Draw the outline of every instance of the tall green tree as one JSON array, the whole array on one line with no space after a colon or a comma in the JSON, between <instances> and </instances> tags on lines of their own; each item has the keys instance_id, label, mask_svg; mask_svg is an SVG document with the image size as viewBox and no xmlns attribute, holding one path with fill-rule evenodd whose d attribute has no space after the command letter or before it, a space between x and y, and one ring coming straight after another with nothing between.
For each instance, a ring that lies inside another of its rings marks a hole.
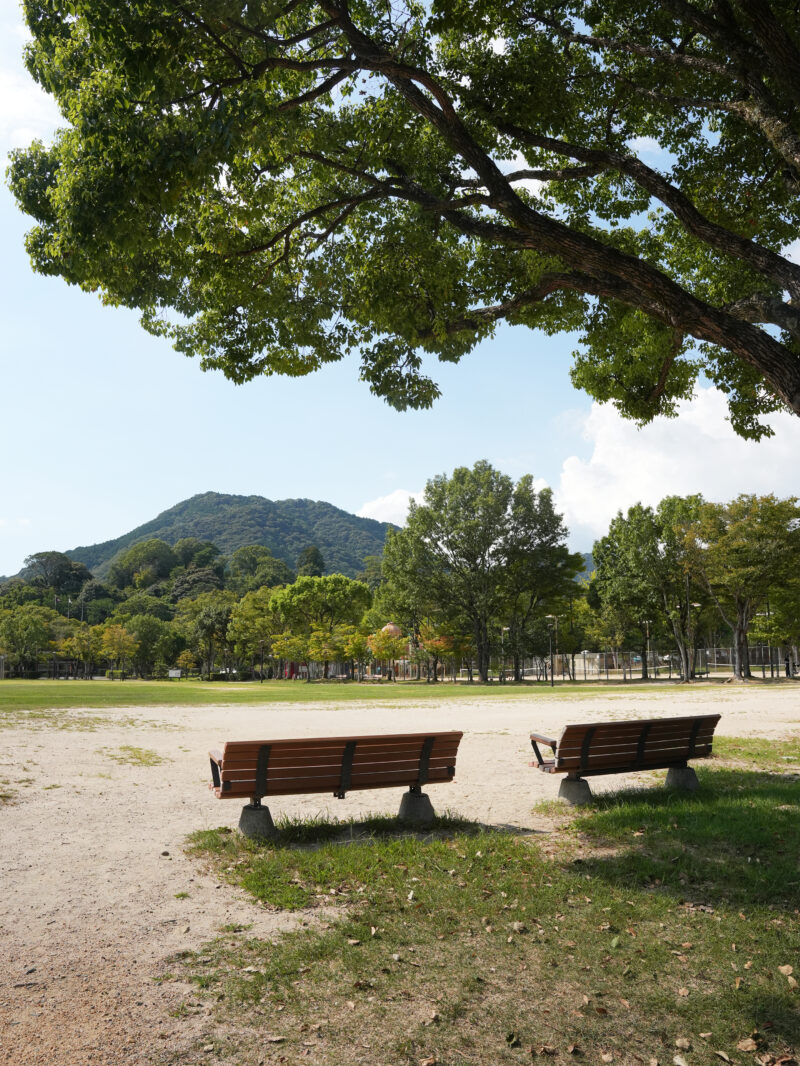
<instances>
[{"instance_id":1,"label":"tall green tree","mask_svg":"<svg viewBox=\"0 0 800 1066\"><path fill-rule=\"evenodd\" d=\"M387 597L396 596L396 602L438 629L445 620L454 626L459 620L473 639L480 678L487 682L496 623L506 609L519 622L533 610L543 594L558 588L581 564L564 549L565 528L553 509L549 491L537 495L528 476L517 484L483 460L472 468L458 467L449 478L441 474L427 483L422 503L411 502L406 528L387 536L383 567Z\"/></svg>"},{"instance_id":2,"label":"tall green tree","mask_svg":"<svg viewBox=\"0 0 800 1066\"><path fill-rule=\"evenodd\" d=\"M273 607L271 602L274 592L271 588L263 587L248 593L232 608L228 635L233 644L237 657L242 661L250 663L252 673L255 677L255 663L259 663L259 669L263 668L264 661L272 657L272 638L283 628L281 619Z\"/></svg>"},{"instance_id":3,"label":"tall green tree","mask_svg":"<svg viewBox=\"0 0 800 1066\"><path fill-rule=\"evenodd\" d=\"M324 559L322 554L318 547L311 545L303 549L299 554L297 560L297 569L298 577L320 577L324 574L325 564Z\"/></svg>"},{"instance_id":4,"label":"tall green tree","mask_svg":"<svg viewBox=\"0 0 800 1066\"><path fill-rule=\"evenodd\" d=\"M784 589L795 582L800 551L800 509L797 498L779 499L772 495L760 496L744 494L727 504L706 503L702 509L697 534L698 553L703 581L722 618L732 631L734 639L734 674L740 678L751 677L748 642L748 632L757 612L764 609L773 589Z\"/></svg>"},{"instance_id":5,"label":"tall green tree","mask_svg":"<svg viewBox=\"0 0 800 1066\"><path fill-rule=\"evenodd\" d=\"M180 601L177 607L175 619L176 624L183 632L191 647L198 652L201 662L205 662L207 675L211 678L218 653L222 655L224 667L228 667L232 658L232 647L228 630L233 608L236 602L235 595L225 590L204 592L194 598Z\"/></svg>"},{"instance_id":6,"label":"tall green tree","mask_svg":"<svg viewBox=\"0 0 800 1066\"><path fill-rule=\"evenodd\" d=\"M274 591L271 601L272 608L294 633L318 634L314 647L320 646L321 634L332 635L337 627L344 625L357 625L371 604L372 596L367 585L338 574L317 577L300 576L294 584ZM328 663L327 658L324 662L325 676L327 677Z\"/></svg>"},{"instance_id":7,"label":"tall green tree","mask_svg":"<svg viewBox=\"0 0 800 1066\"><path fill-rule=\"evenodd\" d=\"M168 577L173 568L178 564L178 559L173 550L167 543L159 538L153 538L135 544L118 555L111 564L108 576L109 583L121 589L134 585L140 588L146 588L161 579Z\"/></svg>"},{"instance_id":8,"label":"tall green tree","mask_svg":"<svg viewBox=\"0 0 800 1066\"><path fill-rule=\"evenodd\" d=\"M608 534L595 543L592 554L596 565L594 584L601 603L606 626L623 637L636 639L642 653L642 676L647 676L647 636L649 626L659 623L670 628L680 657L682 677L687 680L692 676L697 622L707 594L702 585L695 539L702 503L701 496L664 498L656 510L636 503L624 517L620 512L611 523Z\"/></svg>"},{"instance_id":9,"label":"tall green tree","mask_svg":"<svg viewBox=\"0 0 800 1066\"><path fill-rule=\"evenodd\" d=\"M507 640L501 640L501 652L512 656L515 681L521 681L521 660L528 651L530 644L530 627L534 617L555 609L557 599L569 602L581 594L574 581L583 568L583 555L569 551L565 543L567 532L562 516L555 511L551 489L534 490L532 475L524 475L514 488L510 507L505 585L505 601L502 609L503 621L507 622Z\"/></svg>"},{"instance_id":10,"label":"tall green tree","mask_svg":"<svg viewBox=\"0 0 800 1066\"><path fill-rule=\"evenodd\" d=\"M62 621L61 616L51 608L29 603L10 609L0 610L0 650L7 658L11 667L23 675L34 672L40 659L51 651L56 633L56 625Z\"/></svg>"},{"instance_id":11,"label":"tall green tree","mask_svg":"<svg viewBox=\"0 0 800 1066\"><path fill-rule=\"evenodd\" d=\"M581 331L574 381L640 423L675 410L701 372L727 393L736 431L756 437L767 431L761 416L781 405L800 413L800 266L782 253L800 225L800 14L790 0L662 0L525 0L436 0L432 3L320 0L285 3L139 0L135 5L81 0L26 0L28 70L60 106L67 122L49 148L38 142L11 157L10 184L21 207L37 221L26 240L35 268L141 312L144 325L239 383L261 373L303 375L356 351L369 387L397 407L430 405L439 389L422 371L422 352L455 363L504 322L547 330Z\"/></svg>"},{"instance_id":12,"label":"tall green tree","mask_svg":"<svg viewBox=\"0 0 800 1066\"><path fill-rule=\"evenodd\" d=\"M228 566L228 586L240 594L260 588L290 584L295 580L295 576L283 560L275 558L270 550L262 545L254 544L243 546L232 553Z\"/></svg>"},{"instance_id":13,"label":"tall green tree","mask_svg":"<svg viewBox=\"0 0 800 1066\"><path fill-rule=\"evenodd\" d=\"M85 583L92 579L92 574L84 564L74 561L63 553L55 551L46 551L32 554L25 559L24 564L23 576L33 584L39 587L48 588L59 594L77 594Z\"/></svg>"}]
</instances>

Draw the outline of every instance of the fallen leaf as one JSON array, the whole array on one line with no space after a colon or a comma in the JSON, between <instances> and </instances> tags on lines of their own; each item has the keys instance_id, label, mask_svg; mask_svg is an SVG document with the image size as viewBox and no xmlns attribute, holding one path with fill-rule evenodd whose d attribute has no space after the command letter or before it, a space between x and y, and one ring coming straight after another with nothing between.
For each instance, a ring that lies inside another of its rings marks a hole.
<instances>
[{"instance_id":1,"label":"fallen leaf","mask_svg":"<svg viewBox=\"0 0 800 1066\"><path fill-rule=\"evenodd\" d=\"M701 1038L706 1039L710 1038L713 1035L712 1032L701 1032L699 1035Z\"/></svg>"},{"instance_id":2,"label":"fallen leaf","mask_svg":"<svg viewBox=\"0 0 800 1066\"><path fill-rule=\"evenodd\" d=\"M286 1037L274 1035L276 1036L268 1036L265 1038L267 1043L277 1044L285 1042Z\"/></svg>"},{"instance_id":3,"label":"fallen leaf","mask_svg":"<svg viewBox=\"0 0 800 1066\"><path fill-rule=\"evenodd\" d=\"M601 1057L602 1061L608 1063L613 1062L613 1057L614 1059L613 1052L602 1052Z\"/></svg>"},{"instance_id":4,"label":"fallen leaf","mask_svg":"<svg viewBox=\"0 0 800 1066\"><path fill-rule=\"evenodd\" d=\"M753 961L749 960L744 964L744 969L749 970L752 966L752 962Z\"/></svg>"},{"instance_id":5,"label":"fallen leaf","mask_svg":"<svg viewBox=\"0 0 800 1066\"><path fill-rule=\"evenodd\" d=\"M735 978L734 986L737 990L741 987L743 980L740 976Z\"/></svg>"},{"instance_id":6,"label":"fallen leaf","mask_svg":"<svg viewBox=\"0 0 800 1066\"><path fill-rule=\"evenodd\" d=\"M675 1055L673 1058L673 1062L674 1066L688 1066L688 1065L685 1059L682 1055Z\"/></svg>"},{"instance_id":7,"label":"fallen leaf","mask_svg":"<svg viewBox=\"0 0 800 1066\"><path fill-rule=\"evenodd\" d=\"M604 1007L596 1007L595 1010L598 1015L603 1016L608 1015L608 1010Z\"/></svg>"},{"instance_id":8,"label":"fallen leaf","mask_svg":"<svg viewBox=\"0 0 800 1066\"><path fill-rule=\"evenodd\" d=\"M557 1054L557 1049L550 1045L541 1045L538 1049L538 1054L542 1056L546 1055L553 1056Z\"/></svg>"},{"instance_id":9,"label":"fallen leaf","mask_svg":"<svg viewBox=\"0 0 800 1066\"><path fill-rule=\"evenodd\" d=\"M355 1002L351 1000L347 1001L346 1000L346 1005L350 1010L354 1010L355 1008Z\"/></svg>"},{"instance_id":10,"label":"fallen leaf","mask_svg":"<svg viewBox=\"0 0 800 1066\"><path fill-rule=\"evenodd\" d=\"M678 996L683 997L689 997L689 990L684 987L678 990Z\"/></svg>"},{"instance_id":11,"label":"fallen leaf","mask_svg":"<svg viewBox=\"0 0 800 1066\"><path fill-rule=\"evenodd\" d=\"M791 975L786 978L790 988L796 988L798 985L798 981Z\"/></svg>"},{"instance_id":12,"label":"fallen leaf","mask_svg":"<svg viewBox=\"0 0 800 1066\"><path fill-rule=\"evenodd\" d=\"M354 938L349 938L347 942L349 946L356 946L361 944L361 940Z\"/></svg>"},{"instance_id":13,"label":"fallen leaf","mask_svg":"<svg viewBox=\"0 0 800 1066\"><path fill-rule=\"evenodd\" d=\"M630 1010L631 1008L630 1002L623 998L622 999L621 997L620 1002L627 1010Z\"/></svg>"},{"instance_id":14,"label":"fallen leaf","mask_svg":"<svg viewBox=\"0 0 800 1066\"><path fill-rule=\"evenodd\" d=\"M756 1042L752 1037L748 1037L741 1040L737 1044L737 1049L743 1051L755 1051L759 1048Z\"/></svg>"},{"instance_id":15,"label":"fallen leaf","mask_svg":"<svg viewBox=\"0 0 800 1066\"><path fill-rule=\"evenodd\" d=\"M784 965L778 967L779 972L785 976L790 976L793 972L793 966L789 965Z\"/></svg>"},{"instance_id":16,"label":"fallen leaf","mask_svg":"<svg viewBox=\"0 0 800 1066\"><path fill-rule=\"evenodd\" d=\"M726 1062L730 1063L731 1061L730 1057L723 1051L715 1050L714 1055Z\"/></svg>"},{"instance_id":17,"label":"fallen leaf","mask_svg":"<svg viewBox=\"0 0 800 1066\"><path fill-rule=\"evenodd\" d=\"M675 1040L675 1046L680 1049L685 1050L691 1050L691 1042L688 1038L680 1037Z\"/></svg>"},{"instance_id":18,"label":"fallen leaf","mask_svg":"<svg viewBox=\"0 0 800 1066\"><path fill-rule=\"evenodd\" d=\"M567 1053L573 1055L579 1055L582 1053L580 1048L575 1044L570 1044L567 1048Z\"/></svg>"},{"instance_id":19,"label":"fallen leaf","mask_svg":"<svg viewBox=\"0 0 800 1066\"><path fill-rule=\"evenodd\" d=\"M419 1061L418 1066L436 1066L438 1060L435 1055L433 1055L420 1060Z\"/></svg>"}]
</instances>

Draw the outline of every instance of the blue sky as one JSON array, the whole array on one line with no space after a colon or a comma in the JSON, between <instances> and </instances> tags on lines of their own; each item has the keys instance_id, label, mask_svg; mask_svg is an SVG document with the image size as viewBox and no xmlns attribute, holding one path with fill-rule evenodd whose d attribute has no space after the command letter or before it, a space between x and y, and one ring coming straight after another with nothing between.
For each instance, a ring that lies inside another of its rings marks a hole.
<instances>
[{"instance_id":1,"label":"blue sky","mask_svg":"<svg viewBox=\"0 0 800 1066\"><path fill-rule=\"evenodd\" d=\"M800 419L778 416L776 440L760 446L739 442L725 421L724 401L713 389L701 389L678 421L661 421L641 432L570 385L568 372L574 339L505 328L457 365L432 368L444 394L431 411L398 414L368 392L353 361L345 361L304 379L270 378L237 387L173 351L168 343L145 334L132 312L103 307L96 297L32 272L22 243L28 225L4 185L0 191L0 453L3 457L0 502L0 574L16 573L29 553L49 549L63 550L115 537L189 496L206 491L326 500L349 511L402 522L409 493L418 493L431 476L485 459L516 479L526 472L552 487L570 528L573 548L587 551L615 512L641 499L653 503L669 492L702 492L711 499L726 499L743 490L800 494ZM47 139L58 119L53 105L30 80L19 58L25 36L21 16L10 3L0 13L0 156L38 136Z\"/></svg>"}]
</instances>

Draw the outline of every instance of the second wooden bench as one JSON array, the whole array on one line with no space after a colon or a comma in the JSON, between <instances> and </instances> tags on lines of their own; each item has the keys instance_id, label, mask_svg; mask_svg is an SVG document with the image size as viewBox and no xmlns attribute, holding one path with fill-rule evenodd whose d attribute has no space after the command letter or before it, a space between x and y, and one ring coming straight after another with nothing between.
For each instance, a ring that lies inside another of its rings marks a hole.
<instances>
[{"instance_id":1,"label":"second wooden bench","mask_svg":"<svg viewBox=\"0 0 800 1066\"><path fill-rule=\"evenodd\" d=\"M667 786L695 790L698 786L696 773L688 764L688 760L711 756L713 733L720 718L719 714L628 721L591 723L566 726L557 740L533 732L530 737L538 768L545 773L568 775L561 782L559 796L572 804L588 803L592 792L584 778L589 776L668 768ZM538 744L545 744L553 749L553 759L543 759Z\"/></svg>"},{"instance_id":2,"label":"second wooden bench","mask_svg":"<svg viewBox=\"0 0 800 1066\"><path fill-rule=\"evenodd\" d=\"M269 808L261 804L265 797L329 792L339 799L354 790L408 786L409 791L403 796L399 813L400 819L421 823L431 821L435 814L429 798L422 790L425 785L453 781L457 750L463 733L450 731L431 733L284 739L227 742L222 751L210 752L212 781L210 787L218 798L249 798L251 802L242 809L239 827L246 836L274 837L275 829Z\"/></svg>"}]
</instances>

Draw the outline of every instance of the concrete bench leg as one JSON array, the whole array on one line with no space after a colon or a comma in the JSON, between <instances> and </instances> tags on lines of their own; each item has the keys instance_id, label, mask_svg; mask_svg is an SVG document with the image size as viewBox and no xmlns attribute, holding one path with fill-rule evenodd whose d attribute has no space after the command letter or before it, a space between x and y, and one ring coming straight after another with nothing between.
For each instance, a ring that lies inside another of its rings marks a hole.
<instances>
[{"instance_id":1,"label":"concrete bench leg","mask_svg":"<svg viewBox=\"0 0 800 1066\"><path fill-rule=\"evenodd\" d=\"M245 837L257 839L273 839L277 836L277 832L269 808L260 804L251 803L242 808L239 823L239 829Z\"/></svg>"},{"instance_id":2,"label":"concrete bench leg","mask_svg":"<svg viewBox=\"0 0 800 1066\"><path fill-rule=\"evenodd\" d=\"M399 820L417 824L430 824L435 818L435 813L428 795L417 788L416 792L413 788L403 795L398 815Z\"/></svg>"},{"instance_id":3,"label":"concrete bench leg","mask_svg":"<svg viewBox=\"0 0 800 1066\"><path fill-rule=\"evenodd\" d=\"M562 779L559 790L559 798L565 801L571 805L585 805L591 803L592 799L592 794L588 782L581 778L566 777Z\"/></svg>"},{"instance_id":4,"label":"concrete bench leg","mask_svg":"<svg viewBox=\"0 0 800 1066\"><path fill-rule=\"evenodd\" d=\"M695 770L687 766L685 767L673 767L669 768L666 780L666 787L678 789L691 792L696 791L699 787L699 782Z\"/></svg>"}]
</instances>

